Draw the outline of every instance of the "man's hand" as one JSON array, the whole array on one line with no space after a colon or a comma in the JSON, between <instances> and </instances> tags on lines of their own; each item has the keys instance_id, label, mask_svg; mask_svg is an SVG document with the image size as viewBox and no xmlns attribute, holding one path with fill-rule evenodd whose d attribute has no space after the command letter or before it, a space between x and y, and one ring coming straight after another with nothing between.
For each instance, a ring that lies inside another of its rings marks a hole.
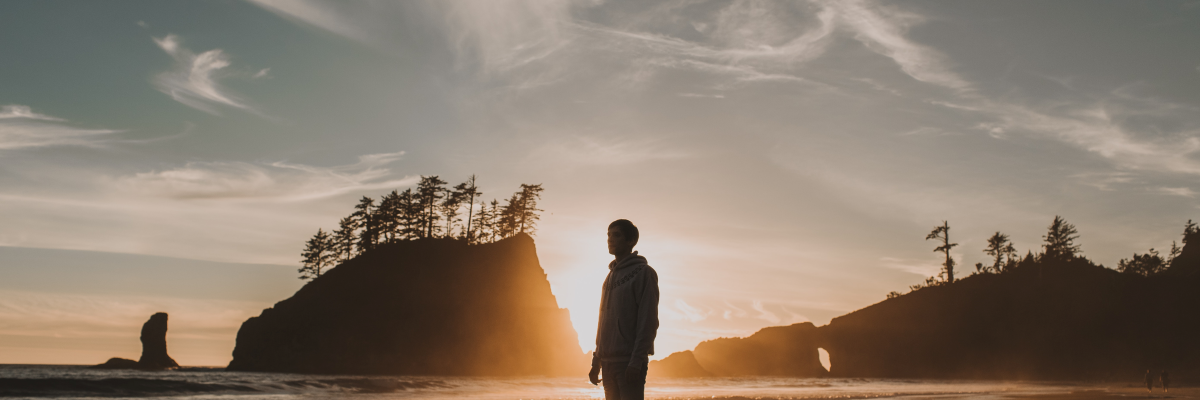
<instances>
[{"instance_id":1,"label":"man's hand","mask_svg":"<svg viewBox=\"0 0 1200 400\"><path fill-rule=\"evenodd\" d=\"M623 371L623 375L621 376L621 380L628 382L631 378L638 377L644 370L642 366L638 365L630 365Z\"/></svg>"},{"instance_id":2,"label":"man's hand","mask_svg":"<svg viewBox=\"0 0 1200 400\"><path fill-rule=\"evenodd\" d=\"M599 366L592 366L592 367L588 375L590 382L594 385L598 385L601 381L600 377L599 379L600 368Z\"/></svg>"}]
</instances>

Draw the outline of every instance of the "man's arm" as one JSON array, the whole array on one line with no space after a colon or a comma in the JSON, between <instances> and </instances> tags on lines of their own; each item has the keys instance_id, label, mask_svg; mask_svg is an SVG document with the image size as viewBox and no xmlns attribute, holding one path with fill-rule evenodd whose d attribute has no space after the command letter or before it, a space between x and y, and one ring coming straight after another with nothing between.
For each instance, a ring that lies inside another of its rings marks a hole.
<instances>
[{"instance_id":1,"label":"man's arm","mask_svg":"<svg viewBox=\"0 0 1200 400\"><path fill-rule=\"evenodd\" d=\"M641 370L647 369L649 355L653 353L653 345L659 325L658 314L659 295L658 277L656 272L650 268L646 268L643 273L644 284L637 296L638 310L638 316L635 331L635 338L633 352L631 356L629 367Z\"/></svg>"}]
</instances>

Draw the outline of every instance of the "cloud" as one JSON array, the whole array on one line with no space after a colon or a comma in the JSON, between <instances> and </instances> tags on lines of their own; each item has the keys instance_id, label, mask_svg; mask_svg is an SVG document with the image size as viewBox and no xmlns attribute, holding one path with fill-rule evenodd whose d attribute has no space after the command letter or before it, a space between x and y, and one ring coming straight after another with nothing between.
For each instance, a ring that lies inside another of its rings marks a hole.
<instances>
[{"instance_id":1,"label":"cloud","mask_svg":"<svg viewBox=\"0 0 1200 400\"><path fill-rule=\"evenodd\" d=\"M681 97L696 98L704 98L721 99L725 98L725 95L719 94L712 94L690 93L678 93L677 95Z\"/></svg>"},{"instance_id":2,"label":"cloud","mask_svg":"<svg viewBox=\"0 0 1200 400\"><path fill-rule=\"evenodd\" d=\"M894 269L922 276L933 276L938 274L941 270L942 266L932 262L915 262L898 258L890 257L882 257L880 260L880 265L886 268Z\"/></svg>"},{"instance_id":3,"label":"cloud","mask_svg":"<svg viewBox=\"0 0 1200 400\"><path fill-rule=\"evenodd\" d=\"M256 78L255 79L267 77L270 71L270 68L263 68L252 76L252 78Z\"/></svg>"},{"instance_id":4,"label":"cloud","mask_svg":"<svg viewBox=\"0 0 1200 400\"><path fill-rule=\"evenodd\" d=\"M293 202L325 198L355 191L375 189L386 189L410 185L416 181L415 177L391 178L392 171L385 166L400 159L404 152L360 156L358 163L333 167L321 167L282 162L264 163L232 162L191 162L182 167L158 171L139 173L114 179L114 183L120 190L158 197L189 200L194 199L281 202Z\"/></svg>"},{"instance_id":5,"label":"cloud","mask_svg":"<svg viewBox=\"0 0 1200 400\"><path fill-rule=\"evenodd\" d=\"M983 113L998 120L978 126L991 134L1019 132L1034 133L1047 136L1103 157L1124 168L1200 175L1200 163L1194 156L1200 152L1200 129L1193 128L1175 132L1170 135L1156 135L1123 125L1122 121L1129 111L1113 103L1117 99L1107 98L1105 102L1045 111L1018 104L994 102L986 102Z\"/></svg>"},{"instance_id":6,"label":"cloud","mask_svg":"<svg viewBox=\"0 0 1200 400\"><path fill-rule=\"evenodd\" d=\"M58 118L33 112L30 107L21 105L6 105L0 107L0 150L11 150L29 148L56 146L81 146L96 147L108 140L110 135L122 131L103 129L83 129L70 126L65 119Z\"/></svg>"},{"instance_id":7,"label":"cloud","mask_svg":"<svg viewBox=\"0 0 1200 400\"><path fill-rule=\"evenodd\" d=\"M760 313L755 318L761 319L771 323L772 324L779 324L782 320L774 313L765 309L765 308L760 300L754 300L752 303L752 308Z\"/></svg>"},{"instance_id":8,"label":"cloud","mask_svg":"<svg viewBox=\"0 0 1200 400\"><path fill-rule=\"evenodd\" d=\"M971 85L951 70L946 64L945 57L933 49L910 40L904 35L909 27L923 20L920 16L885 7L877 3L866 1L825 1L825 5L837 10L838 20L855 33L855 37L873 51L890 58L898 64L903 71L915 79L924 82L954 89L969 89Z\"/></svg>"},{"instance_id":9,"label":"cloud","mask_svg":"<svg viewBox=\"0 0 1200 400\"><path fill-rule=\"evenodd\" d=\"M183 47L180 38L172 34L161 38L154 38L154 42L175 60L175 66L170 70L155 77L152 82L158 90L170 96L175 100L190 107L219 116L218 106L231 107L254 113L258 113L218 83L222 71L231 65L229 58L221 49L215 49L196 54Z\"/></svg>"},{"instance_id":10,"label":"cloud","mask_svg":"<svg viewBox=\"0 0 1200 400\"><path fill-rule=\"evenodd\" d=\"M678 309L687 320L691 322L696 322L704 320L708 318L710 312L701 310L693 307L681 299L676 299L674 304L676 309Z\"/></svg>"},{"instance_id":11,"label":"cloud","mask_svg":"<svg viewBox=\"0 0 1200 400\"><path fill-rule=\"evenodd\" d=\"M1157 189L1158 192L1169 195L1185 197L1189 198L1193 198L1196 196L1196 192L1186 187L1162 187Z\"/></svg>"},{"instance_id":12,"label":"cloud","mask_svg":"<svg viewBox=\"0 0 1200 400\"><path fill-rule=\"evenodd\" d=\"M583 136L574 136L548 142L531 153L530 159L542 161L553 160L578 165L626 165L658 160L673 160L691 157L690 153L668 144L662 139L602 138Z\"/></svg>"}]
</instances>

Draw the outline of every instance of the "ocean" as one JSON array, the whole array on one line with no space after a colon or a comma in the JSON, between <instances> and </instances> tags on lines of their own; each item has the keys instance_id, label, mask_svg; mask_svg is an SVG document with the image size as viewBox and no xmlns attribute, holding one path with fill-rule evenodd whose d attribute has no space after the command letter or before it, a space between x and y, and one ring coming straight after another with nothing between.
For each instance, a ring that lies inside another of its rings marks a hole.
<instances>
[{"instance_id":1,"label":"ocean","mask_svg":"<svg viewBox=\"0 0 1200 400\"><path fill-rule=\"evenodd\" d=\"M82 366L36 365L0 365L0 398L45 398L100 399L169 397L174 399L277 400L327 398L378 399L603 399L602 388L587 383L585 378L490 378L324 375L269 373L227 372L220 368L186 368L170 371L97 370ZM842 399L875 398L935 399L1078 398L1124 397L1123 392L1137 394L1136 385L1123 384L1116 388L1100 384L1056 382L942 381L937 380L753 378L707 378L703 379L653 379L648 382L647 399Z\"/></svg>"}]
</instances>

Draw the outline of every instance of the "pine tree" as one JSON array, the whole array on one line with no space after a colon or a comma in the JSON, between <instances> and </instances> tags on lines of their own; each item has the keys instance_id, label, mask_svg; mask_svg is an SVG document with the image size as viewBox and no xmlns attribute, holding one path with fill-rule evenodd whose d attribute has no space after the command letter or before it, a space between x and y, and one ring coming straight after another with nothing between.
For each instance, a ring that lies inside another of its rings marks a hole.
<instances>
[{"instance_id":1,"label":"pine tree","mask_svg":"<svg viewBox=\"0 0 1200 400\"><path fill-rule=\"evenodd\" d=\"M411 189L407 189L400 193L398 199L398 206L400 214L399 218L401 227L400 234L403 239L408 240L416 239L421 237L423 231L422 218L422 207L418 200Z\"/></svg>"},{"instance_id":2,"label":"pine tree","mask_svg":"<svg viewBox=\"0 0 1200 400\"><path fill-rule=\"evenodd\" d=\"M356 211L351 216L356 220L356 224L360 229L357 245L359 255L376 247L379 230L374 199L369 197L364 196L355 207Z\"/></svg>"},{"instance_id":3,"label":"pine tree","mask_svg":"<svg viewBox=\"0 0 1200 400\"><path fill-rule=\"evenodd\" d=\"M1081 249L1079 245L1074 244L1074 241L1079 238L1078 233L1075 227L1060 216L1056 216L1048 228L1047 234L1043 237L1045 241L1044 248L1044 257L1050 260L1065 261L1071 260L1077 257L1081 253Z\"/></svg>"},{"instance_id":4,"label":"pine tree","mask_svg":"<svg viewBox=\"0 0 1200 400\"><path fill-rule=\"evenodd\" d=\"M356 225L355 220L351 217L343 217L339 223L339 228L334 230L332 236L334 243L334 248L338 258L344 261L350 259L354 252L355 234Z\"/></svg>"},{"instance_id":5,"label":"pine tree","mask_svg":"<svg viewBox=\"0 0 1200 400\"><path fill-rule=\"evenodd\" d=\"M301 274L300 279L306 280L319 278L327 267L331 267L336 260L335 244L332 238L320 228L317 234L306 242L305 248L302 252L302 267L297 271Z\"/></svg>"},{"instance_id":6,"label":"pine tree","mask_svg":"<svg viewBox=\"0 0 1200 400\"><path fill-rule=\"evenodd\" d=\"M468 243L473 243L473 235L474 200L477 196L482 195L475 183L477 178L473 174L469 180L456 186L455 190L463 194L468 205L468 212L466 220L467 224L464 230L464 236Z\"/></svg>"},{"instance_id":7,"label":"pine tree","mask_svg":"<svg viewBox=\"0 0 1200 400\"><path fill-rule=\"evenodd\" d=\"M422 237L435 237L439 224L438 206L445 192L444 186L447 182L435 175L427 177L422 175L418 185L416 195L422 207L422 211L420 220L423 228Z\"/></svg>"},{"instance_id":8,"label":"pine tree","mask_svg":"<svg viewBox=\"0 0 1200 400\"><path fill-rule=\"evenodd\" d=\"M504 239L513 236L518 232L519 226L519 219L518 215L522 209L521 207L520 192L513 194L511 198L507 200L505 205L500 208L497 224L497 233L498 239Z\"/></svg>"},{"instance_id":9,"label":"pine tree","mask_svg":"<svg viewBox=\"0 0 1200 400\"><path fill-rule=\"evenodd\" d=\"M489 227L491 219L491 211L489 210L487 202L481 202L478 211L474 212L473 220L470 224L472 230L469 234L468 243L475 244L488 242Z\"/></svg>"},{"instance_id":10,"label":"pine tree","mask_svg":"<svg viewBox=\"0 0 1200 400\"><path fill-rule=\"evenodd\" d=\"M543 190L540 184L533 185L521 184L521 190L518 197L520 206L516 212L517 223L519 232L528 233L532 235L536 229L536 223L540 218L538 213L543 210L537 208L537 203Z\"/></svg>"},{"instance_id":11,"label":"pine tree","mask_svg":"<svg viewBox=\"0 0 1200 400\"><path fill-rule=\"evenodd\" d=\"M1008 235L997 232L987 240L988 245L982 252L995 258L992 267L984 268L982 272L988 272L989 268L992 273L1004 272L1007 265L1012 263L1012 255L1015 254L1015 249L1010 241ZM1005 256L1009 257L1007 264L1005 261Z\"/></svg>"},{"instance_id":12,"label":"pine tree","mask_svg":"<svg viewBox=\"0 0 1200 400\"><path fill-rule=\"evenodd\" d=\"M400 240L401 220L401 205L398 191L395 190L383 196L378 207L377 212L379 219L378 226L380 233L387 243L393 243Z\"/></svg>"},{"instance_id":13,"label":"pine tree","mask_svg":"<svg viewBox=\"0 0 1200 400\"><path fill-rule=\"evenodd\" d=\"M954 270L955 262L950 254L950 250L958 244L956 243L950 243L948 222L944 221L943 226L937 226L931 233L927 235L926 240L937 239L942 241L942 245L934 249L934 252L943 252L945 256L944 268L942 272L945 276L945 282L949 283L953 283L954 279Z\"/></svg>"},{"instance_id":14,"label":"pine tree","mask_svg":"<svg viewBox=\"0 0 1200 400\"><path fill-rule=\"evenodd\" d=\"M459 211L466 195L456 187L455 190L449 190L445 191L443 200L439 206L442 216L445 221L445 231L444 236L448 238L453 237L453 229L456 222L462 221L459 217Z\"/></svg>"}]
</instances>

